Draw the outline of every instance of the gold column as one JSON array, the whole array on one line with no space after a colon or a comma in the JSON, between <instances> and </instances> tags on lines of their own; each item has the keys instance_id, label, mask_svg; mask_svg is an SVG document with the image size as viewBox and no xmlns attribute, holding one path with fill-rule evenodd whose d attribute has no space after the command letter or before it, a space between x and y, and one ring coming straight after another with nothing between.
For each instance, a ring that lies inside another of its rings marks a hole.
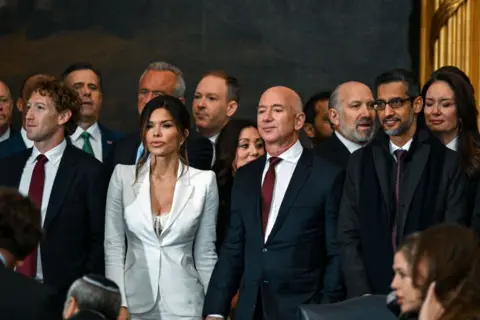
<instances>
[{"instance_id":1,"label":"gold column","mask_svg":"<svg viewBox=\"0 0 480 320\"><path fill-rule=\"evenodd\" d=\"M480 5L477 0L422 0L421 8L420 79L421 83L425 83L432 72L442 66L449 65L457 66L465 72L470 78L475 88L476 93L480 92L480 65L478 61L480 58Z\"/></svg>"}]
</instances>

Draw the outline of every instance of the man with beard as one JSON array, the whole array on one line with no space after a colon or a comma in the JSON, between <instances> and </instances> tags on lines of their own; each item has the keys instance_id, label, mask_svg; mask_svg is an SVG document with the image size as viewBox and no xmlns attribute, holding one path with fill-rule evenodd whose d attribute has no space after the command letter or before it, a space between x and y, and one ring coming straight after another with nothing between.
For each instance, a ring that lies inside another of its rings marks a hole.
<instances>
[{"instance_id":1,"label":"man with beard","mask_svg":"<svg viewBox=\"0 0 480 320\"><path fill-rule=\"evenodd\" d=\"M376 78L377 99L374 104L381 124L385 133L379 133L369 144L352 155L346 170L346 176L338 223L338 237L340 242L342 263L348 296L353 297L368 294L388 294L393 273L391 266L397 246L411 233L423 230L433 225L444 222L466 223L465 196L466 178L459 165L459 159L456 153L448 149L425 129L417 129L417 119L423 104L418 83L408 70L398 69L384 73Z\"/></svg>"},{"instance_id":2,"label":"man with beard","mask_svg":"<svg viewBox=\"0 0 480 320\"><path fill-rule=\"evenodd\" d=\"M376 131L375 120L374 100L372 92L368 86L359 82L351 81L339 85L333 92L329 100L329 117L334 129L334 134L315 148L316 153L320 156L342 167L346 167L351 154L362 147L371 140Z\"/></svg>"},{"instance_id":3,"label":"man with beard","mask_svg":"<svg viewBox=\"0 0 480 320\"><path fill-rule=\"evenodd\" d=\"M64 72L62 77L67 85L78 93L82 103L80 118L76 131L70 137L72 143L77 147L88 153L96 158L101 162L105 161L114 141L118 140L123 136L122 133L113 131L98 123L103 100L102 87L102 78L100 72L94 68L91 64L85 63L77 63L69 66Z\"/></svg>"}]
</instances>

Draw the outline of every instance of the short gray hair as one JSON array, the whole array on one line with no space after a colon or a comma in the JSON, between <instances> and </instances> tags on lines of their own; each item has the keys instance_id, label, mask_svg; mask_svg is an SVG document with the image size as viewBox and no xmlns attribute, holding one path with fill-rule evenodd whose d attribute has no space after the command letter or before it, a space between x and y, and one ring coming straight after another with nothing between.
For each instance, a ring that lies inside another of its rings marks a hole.
<instances>
[{"instance_id":1,"label":"short gray hair","mask_svg":"<svg viewBox=\"0 0 480 320\"><path fill-rule=\"evenodd\" d=\"M121 295L118 286L112 281L99 275L88 275L76 280L71 286L67 295L66 308L71 302L71 298L75 299L77 306L80 311L89 310L97 312L109 319L116 320L120 311L121 305Z\"/></svg>"},{"instance_id":2,"label":"short gray hair","mask_svg":"<svg viewBox=\"0 0 480 320\"><path fill-rule=\"evenodd\" d=\"M340 85L335 88L335 89L331 94L328 101L328 108L331 109L335 109L339 112L342 110L339 108L340 104L340 98L339 93L341 85Z\"/></svg>"},{"instance_id":3,"label":"short gray hair","mask_svg":"<svg viewBox=\"0 0 480 320\"><path fill-rule=\"evenodd\" d=\"M177 98L183 98L185 94L186 88L185 80L184 80L182 71L176 66L165 62L152 62L148 66L142 74L139 81L143 80L142 79L148 71L168 71L174 73L176 76L176 82L175 89L173 95Z\"/></svg>"}]
</instances>

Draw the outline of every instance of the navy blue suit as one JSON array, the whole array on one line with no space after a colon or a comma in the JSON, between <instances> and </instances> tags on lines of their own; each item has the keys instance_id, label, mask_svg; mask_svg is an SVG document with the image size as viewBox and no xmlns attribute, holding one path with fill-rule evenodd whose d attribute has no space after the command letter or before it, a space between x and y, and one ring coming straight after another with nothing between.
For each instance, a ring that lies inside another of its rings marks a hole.
<instances>
[{"instance_id":1,"label":"navy blue suit","mask_svg":"<svg viewBox=\"0 0 480 320\"><path fill-rule=\"evenodd\" d=\"M11 135L7 140L0 142L0 159L4 158L24 150L28 148L27 147L24 142L21 133L18 131L12 131Z\"/></svg>"},{"instance_id":2,"label":"navy blue suit","mask_svg":"<svg viewBox=\"0 0 480 320\"><path fill-rule=\"evenodd\" d=\"M112 150L113 143L122 138L124 135L122 132L110 130L99 123L98 125L101 132L102 138L102 158L104 163L106 161L110 151Z\"/></svg>"},{"instance_id":3,"label":"navy blue suit","mask_svg":"<svg viewBox=\"0 0 480 320\"><path fill-rule=\"evenodd\" d=\"M248 320L253 319L256 312L256 304L261 301L266 319L286 320L296 319L297 309L300 304L337 302L343 297L342 277L335 234L336 226L334 221L337 214L343 179L342 169L319 157L315 156L312 150L304 149L296 167L283 200L274 226L266 243L262 232L261 213L261 194L262 176L266 161L264 156L239 169L235 176L231 201L231 216L228 231L220 251L219 258L211 278L204 305L203 315L219 314L227 317L231 300L239 287L240 289L239 300L235 311L237 319Z\"/></svg>"}]
</instances>

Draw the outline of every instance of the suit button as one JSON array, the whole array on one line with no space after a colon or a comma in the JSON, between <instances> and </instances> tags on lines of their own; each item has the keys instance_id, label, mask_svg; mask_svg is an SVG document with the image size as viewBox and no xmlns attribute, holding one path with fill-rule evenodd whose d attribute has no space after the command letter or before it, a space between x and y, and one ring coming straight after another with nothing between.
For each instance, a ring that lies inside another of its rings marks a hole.
<instances>
[{"instance_id":1,"label":"suit button","mask_svg":"<svg viewBox=\"0 0 480 320\"><path fill-rule=\"evenodd\" d=\"M267 252L269 250L267 248L263 248L262 251L263 252Z\"/></svg>"}]
</instances>

